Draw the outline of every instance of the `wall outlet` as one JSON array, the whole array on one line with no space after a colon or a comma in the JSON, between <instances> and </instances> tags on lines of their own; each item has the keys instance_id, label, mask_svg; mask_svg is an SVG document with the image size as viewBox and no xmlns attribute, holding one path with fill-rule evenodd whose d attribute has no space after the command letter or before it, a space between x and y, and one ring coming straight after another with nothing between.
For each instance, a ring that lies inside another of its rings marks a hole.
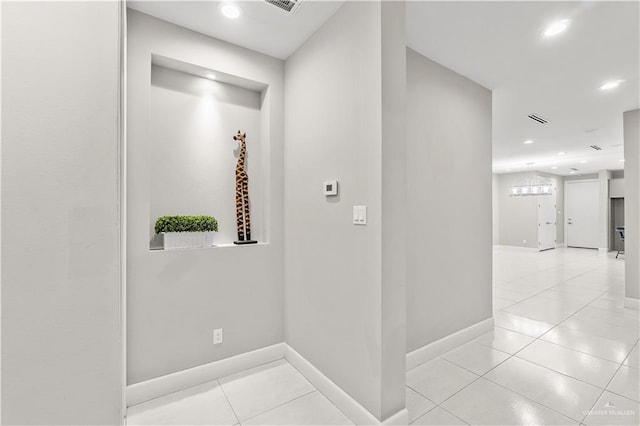
<instances>
[{"instance_id":1,"label":"wall outlet","mask_svg":"<svg viewBox=\"0 0 640 426\"><path fill-rule=\"evenodd\" d=\"M219 344L221 344L223 340L223 330L221 329L215 329L213 335L213 341L214 345Z\"/></svg>"}]
</instances>

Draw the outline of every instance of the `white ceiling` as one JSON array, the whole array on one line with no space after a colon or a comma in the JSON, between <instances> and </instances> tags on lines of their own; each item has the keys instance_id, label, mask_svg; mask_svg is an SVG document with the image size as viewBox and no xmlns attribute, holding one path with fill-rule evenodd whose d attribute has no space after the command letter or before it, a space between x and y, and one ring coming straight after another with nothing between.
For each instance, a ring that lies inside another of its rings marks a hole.
<instances>
[{"instance_id":1,"label":"white ceiling","mask_svg":"<svg viewBox=\"0 0 640 426\"><path fill-rule=\"evenodd\" d=\"M219 39L282 59L285 59L299 47L337 11L344 1L316 1L304 0L290 13L269 4L262 0L220 1L204 1L128 0L127 7L131 8L167 21L201 33ZM223 5L232 2L241 10L241 17L232 20L223 16L220 9Z\"/></svg>"},{"instance_id":2,"label":"white ceiling","mask_svg":"<svg viewBox=\"0 0 640 426\"><path fill-rule=\"evenodd\" d=\"M639 66L640 44L638 2L584 2L410 2L407 7L407 35L409 47L493 90L493 150L494 172L526 170L526 163L535 162L534 169L565 175L574 167L587 174L601 169L622 169L623 151L622 112L639 107ZM554 38L544 38L541 34L548 24L561 19L571 19L570 27ZM604 82L613 79L627 80L616 89L606 92L598 89ZM543 126L526 117L531 113L538 113L551 122ZM592 143L602 147L602 152L589 148ZM534 144L522 145L528 139L535 140ZM588 134L586 129L599 129ZM567 152L563 157L557 152Z\"/></svg>"},{"instance_id":3,"label":"white ceiling","mask_svg":"<svg viewBox=\"0 0 640 426\"><path fill-rule=\"evenodd\" d=\"M412 49L493 90L493 145L494 173L527 170L526 163L535 163L533 169L566 175L573 166L582 174L604 169L621 169L623 156L622 113L640 106L640 3L634 2L528 2L516 1L508 2L408 1L407 6L407 43ZM243 12L240 18L231 21L220 14L220 1L142 1L128 1L129 7L196 31L279 58L285 59L336 12L344 1L304 0L297 12L289 14L259 0L236 2ZM540 35L548 24L559 19L571 19L568 30L552 39ZM600 85L611 79L625 79L619 88L606 92L599 89ZM526 117L533 112L550 120L549 124L541 125ZM533 139L535 144L523 145L523 140ZM590 149L593 144L603 147L601 151Z\"/></svg>"}]
</instances>

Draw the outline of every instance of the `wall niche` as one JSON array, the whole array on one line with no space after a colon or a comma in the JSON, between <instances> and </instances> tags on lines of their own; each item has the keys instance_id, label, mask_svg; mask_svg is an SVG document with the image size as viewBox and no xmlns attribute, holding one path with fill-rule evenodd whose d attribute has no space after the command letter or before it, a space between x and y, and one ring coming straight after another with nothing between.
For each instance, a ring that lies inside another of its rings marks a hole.
<instances>
[{"instance_id":1,"label":"wall niche","mask_svg":"<svg viewBox=\"0 0 640 426\"><path fill-rule=\"evenodd\" d=\"M235 168L239 152L239 143L232 138L240 130L247 133L247 150L246 165L249 177L252 237L261 242L267 242L265 214L266 202L268 158L266 123L267 107L263 107L268 85L157 55L152 55L149 112L150 206L149 221L150 249L158 249L158 240L155 236L154 225L157 218L166 215L212 215L218 220L219 230L215 236L215 246L227 246L237 239L235 205Z\"/></svg>"}]
</instances>

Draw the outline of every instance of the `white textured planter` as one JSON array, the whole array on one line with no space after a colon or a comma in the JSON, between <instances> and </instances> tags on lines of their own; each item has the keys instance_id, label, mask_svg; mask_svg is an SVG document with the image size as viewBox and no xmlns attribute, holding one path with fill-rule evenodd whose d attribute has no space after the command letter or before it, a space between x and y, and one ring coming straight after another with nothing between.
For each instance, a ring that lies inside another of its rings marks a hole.
<instances>
[{"instance_id":1,"label":"white textured planter","mask_svg":"<svg viewBox=\"0 0 640 426\"><path fill-rule=\"evenodd\" d=\"M165 249L203 248L213 246L215 232L169 232L169 233L160 233L161 247Z\"/></svg>"}]
</instances>

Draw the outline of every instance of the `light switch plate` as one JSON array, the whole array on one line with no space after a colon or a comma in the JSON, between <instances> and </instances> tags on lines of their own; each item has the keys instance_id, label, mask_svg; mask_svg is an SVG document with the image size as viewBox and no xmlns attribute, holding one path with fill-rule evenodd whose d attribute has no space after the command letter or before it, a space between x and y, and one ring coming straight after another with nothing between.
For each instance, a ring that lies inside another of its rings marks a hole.
<instances>
[{"instance_id":1,"label":"light switch plate","mask_svg":"<svg viewBox=\"0 0 640 426\"><path fill-rule=\"evenodd\" d=\"M358 225L366 225L367 221L367 210L366 206L353 206L353 224Z\"/></svg>"}]
</instances>

